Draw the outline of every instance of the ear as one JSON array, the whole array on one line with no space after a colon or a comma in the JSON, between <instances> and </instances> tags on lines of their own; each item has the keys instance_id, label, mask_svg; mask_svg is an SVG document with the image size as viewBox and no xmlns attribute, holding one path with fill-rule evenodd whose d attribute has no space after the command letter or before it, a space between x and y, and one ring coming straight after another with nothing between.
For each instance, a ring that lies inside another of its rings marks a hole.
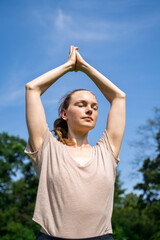
<instances>
[{"instance_id":1,"label":"ear","mask_svg":"<svg viewBox=\"0 0 160 240\"><path fill-rule=\"evenodd\" d=\"M61 116L63 120L67 120L67 116L66 111L65 109L62 109L61 114Z\"/></svg>"}]
</instances>

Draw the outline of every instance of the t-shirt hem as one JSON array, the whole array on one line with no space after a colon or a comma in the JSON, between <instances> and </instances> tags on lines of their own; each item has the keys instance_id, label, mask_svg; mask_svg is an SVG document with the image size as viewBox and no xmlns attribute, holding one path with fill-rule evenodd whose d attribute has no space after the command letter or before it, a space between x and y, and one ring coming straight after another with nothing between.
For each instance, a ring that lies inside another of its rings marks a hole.
<instances>
[{"instance_id":1,"label":"t-shirt hem","mask_svg":"<svg viewBox=\"0 0 160 240\"><path fill-rule=\"evenodd\" d=\"M51 236L45 227L41 222L41 221L33 217L32 220L38 224L45 230L47 234Z\"/></svg>"},{"instance_id":2,"label":"t-shirt hem","mask_svg":"<svg viewBox=\"0 0 160 240\"><path fill-rule=\"evenodd\" d=\"M109 231L108 229L108 231L104 233L99 235L95 235L90 237L76 238L72 238L75 239L80 240L81 239L91 238L95 237L93 238L97 237L97 238L104 235L108 234L112 234L113 236L113 232L111 228ZM41 226L41 228L43 228L48 235L53 236L50 234L49 233L45 227L41 222L41 221L33 217L32 220ZM71 238L64 238L63 236L64 239L73 239ZM62 238L62 237L58 237L58 238ZM53 235L56 237L58 236ZM40 230L41 232L41 229Z\"/></svg>"}]
</instances>

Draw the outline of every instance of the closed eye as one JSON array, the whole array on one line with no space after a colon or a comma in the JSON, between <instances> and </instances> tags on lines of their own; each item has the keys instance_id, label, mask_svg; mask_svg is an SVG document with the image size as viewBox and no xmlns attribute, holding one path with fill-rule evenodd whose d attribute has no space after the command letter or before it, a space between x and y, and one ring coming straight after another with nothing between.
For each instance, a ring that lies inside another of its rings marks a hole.
<instances>
[{"instance_id":1,"label":"closed eye","mask_svg":"<svg viewBox=\"0 0 160 240\"><path fill-rule=\"evenodd\" d=\"M84 104L78 104L78 107L84 107Z\"/></svg>"},{"instance_id":2,"label":"closed eye","mask_svg":"<svg viewBox=\"0 0 160 240\"><path fill-rule=\"evenodd\" d=\"M96 103L95 102L92 106L92 107L94 110L98 110L98 104Z\"/></svg>"},{"instance_id":3,"label":"closed eye","mask_svg":"<svg viewBox=\"0 0 160 240\"><path fill-rule=\"evenodd\" d=\"M81 101L75 104L79 107L82 107L87 106L87 102L83 101Z\"/></svg>"},{"instance_id":4,"label":"closed eye","mask_svg":"<svg viewBox=\"0 0 160 240\"><path fill-rule=\"evenodd\" d=\"M75 104L76 105L79 107L86 107L89 103L85 101L81 101ZM98 104L96 103L92 103L91 106L94 110L98 110Z\"/></svg>"},{"instance_id":5,"label":"closed eye","mask_svg":"<svg viewBox=\"0 0 160 240\"><path fill-rule=\"evenodd\" d=\"M96 106L93 107L94 110L98 110L98 107Z\"/></svg>"}]
</instances>

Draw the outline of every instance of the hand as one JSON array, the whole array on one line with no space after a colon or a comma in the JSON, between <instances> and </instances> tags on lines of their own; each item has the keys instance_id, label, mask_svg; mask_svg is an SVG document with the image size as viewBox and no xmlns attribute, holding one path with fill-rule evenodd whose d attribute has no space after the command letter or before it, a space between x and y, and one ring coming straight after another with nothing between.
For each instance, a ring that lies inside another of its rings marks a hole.
<instances>
[{"instance_id":1,"label":"hand","mask_svg":"<svg viewBox=\"0 0 160 240\"><path fill-rule=\"evenodd\" d=\"M74 47L73 44L70 48L70 50L68 60L67 62L69 62L72 68L71 67L71 71L74 71L76 66L76 53L77 51L76 50L80 49L78 47Z\"/></svg>"},{"instance_id":2,"label":"hand","mask_svg":"<svg viewBox=\"0 0 160 240\"><path fill-rule=\"evenodd\" d=\"M86 63L79 53L80 52L76 51L76 60L75 71L77 72L78 71L82 71L83 69L83 67L85 64Z\"/></svg>"}]
</instances>

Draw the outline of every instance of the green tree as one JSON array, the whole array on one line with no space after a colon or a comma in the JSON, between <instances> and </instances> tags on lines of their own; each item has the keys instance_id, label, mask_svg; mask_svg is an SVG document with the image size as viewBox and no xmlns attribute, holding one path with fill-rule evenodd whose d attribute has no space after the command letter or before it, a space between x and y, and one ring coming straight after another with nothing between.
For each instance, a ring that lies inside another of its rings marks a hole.
<instances>
[{"instance_id":1,"label":"green tree","mask_svg":"<svg viewBox=\"0 0 160 240\"><path fill-rule=\"evenodd\" d=\"M149 146L155 150L151 155L144 159L142 165L139 170L142 175L142 182L138 183L134 188L140 190L141 194L139 196L138 200L137 207L139 211L139 217L141 221L141 225L142 225L140 235L142 236L141 240L142 239L156 240L160 238L160 109L156 108L155 111L155 115L154 119L148 120L146 125L142 126L140 129L140 133L143 138L144 143L146 138L148 138L148 142L153 143ZM146 230L146 226L148 226L147 228Z\"/></svg>"},{"instance_id":2,"label":"green tree","mask_svg":"<svg viewBox=\"0 0 160 240\"><path fill-rule=\"evenodd\" d=\"M115 184L114 201L113 213L112 217L112 221L114 237L115 240L121 239L122 240L127 240L126 235L124 231L123 224L122 226L123 219L122 221L123 207L124 197L125 189L122 188L122 184L123 185L120 179L120 171L117 171ZM117 221L117 219L121 219L121 221Z\"/></svg>"},{"instance_id":3,"label":"green tree","mask_svg":"<svg viewBox=\"0 0 160 240\"><path fill-rule=\"evenodd\" d=\"M10 136L6 133L1 133L0 136L0 239L3 240L25 240L33 240L37 231L39 230L39 226L32 221L32 217L36 195L38 181L35 175L33 167L30 159L25 155L24 150L26 145L26 141L18 137Z\"/></svg>"},{"instance_id":4,"label":"green tree","mask_svg":"<svg viewBox=\"0 0 160 240\"><path fill-rule=\"evenodd\" d=\"M160 198L159 194L160 186L160 109L155 109L155 115L154 119L148 120L146 125L140 127L139 131L141 138L136 145L141 148L144 155L138 154L139 157L137 162L142 165L139 168L139 173L143 176L142 182L136 184L135 189L138 189L141 193L138 195L134 193L130 193L126 195L123 194L122 185L119 179L120 175L119 174L115 185L115 201L112 221L113 225L114 235L114 239L121 240L156 240L160 239ZM146 159L144 151L150 154ZM144 159L143 161L140 159Z\"/></svg>"},{"instance_id":5,"label":"green tree","mask_svg":"<svg viewBox=\"0 0 160 240\"><path fill-rule=\"evenodd\" d=\"M158 129L159 131L157 134L156 138L157 144L157 155L154 159L148 158L143 161L143 165L142 166L139 170L140 173L141 171L143 178L143 182L139 183L135 186L135 189L142 190L142 194L140 196L143 200L145 204L150 204L155 201L159 199L160 183L160 129Z\"/></svg>"}]
</instances>

